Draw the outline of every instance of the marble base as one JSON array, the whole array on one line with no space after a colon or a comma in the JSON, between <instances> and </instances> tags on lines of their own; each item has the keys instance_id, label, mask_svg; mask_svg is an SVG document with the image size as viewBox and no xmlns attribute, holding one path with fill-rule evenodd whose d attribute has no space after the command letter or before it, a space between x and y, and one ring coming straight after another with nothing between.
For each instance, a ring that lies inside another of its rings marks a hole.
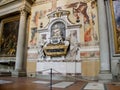
<instances>
[{"instance_id":1,"label":"marble base","mask_svg":"<svg viewBox=\"0 0 120 90\"><path fill-rule=\"evenodd\" d=\"M82 79L89 80L98 80L98 76L93 76L95 77L89 76L82 76Z\"/></svg>"},{"instance_id":2,"label":"marble base","mask_svg":"<svg viewBox=\"0 0 120 90\"><path fill-rule=\"evenodd\" d=\"M105 74L107 73L102 73L100 74L99 75L99 79L108 79L112 80L112 74L111 73Z\"/></svg>"},{"instance_id":3,"label":"marble base","mask_svg":"<svg viewBox=\"0 0 120 90\"><path fill-rule=\"evenodd\" d=\"M22 71L13 71L12 73L12 77L26 77L26 72Z\"/></svg>"},{"instance_id":4,"label":"marble base","mask_svg":"<svg viewBox=\"0 0 120 90\"><path fill-rule=\"evenodd\" d=\"M52 75L52 80L65 80L72 81L81 80L81 76L76 76L64 75L58 74L56 75ZM50 80L51 79L50 75L46 75L42 74L44 75L40 74L36 74L35 78L36 76L36 78Z\"/></svg>"},{"instance_id":5,"label":"marble base","mask_svg":"<svg viewBox=\"0 0 120 90\"><path fill-rule=\"evenodd\" d=\"M57 75L52 75L52 80L66 80L66 77L65 76ZM37 73L36 78L49 80L51 79L50 75L44 75L38 74Z\"/></svg>"},{"instance_id":6,"label":"marble base","mask_svg":"<svg viewBox=\"0 0 120 90\"><path fill-rule=\"evenodd\" d=\"M103 71L105 72L101 72L99 75L99 82L106 83L107 83L111 82L113 78L112 79L112 74L108 71Z\"/></svg>"},{"instance_id":7,"label":"marble base","mask_svg":"<svg viewBox=\"0 0 120 90\"><path fill-rule=\"evenodd\" d=\"M11 76L11 72L0 72L0 74L1 78L2 76L6 77L4 76Z\"/></svg>"}]
</instances>

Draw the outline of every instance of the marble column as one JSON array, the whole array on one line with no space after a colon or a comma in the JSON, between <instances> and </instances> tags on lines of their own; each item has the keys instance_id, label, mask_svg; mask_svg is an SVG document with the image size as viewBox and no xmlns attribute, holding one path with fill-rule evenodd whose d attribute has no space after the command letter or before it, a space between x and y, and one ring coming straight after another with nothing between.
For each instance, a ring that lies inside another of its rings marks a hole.
<instances>
[{"instance_id":1,"label":"marble column","mask_svg":"<svg viewBox=\"0 0 120 90\"><path fill-rule=\"evenodd\" d=\"M24 51L25 47L25 42L26 38L25 40L26 28L26 23L27 19L26 21L27 15L27 11L26 13L25 9L21 9L20 14L20 18L19 27L18 38L17 47L16 58L15 71L18 72L24 72L23 67L25 61L24 60L24 53L25 55Z\"/></svg>"},{"instance_id":2,"label":"marble column","mask_svg":"<svg viewBox=\"0 0 120 90\"><path fill-rule=\"evenodd\" d=\"M1 42L2 32L2 24L0 19L0 40ZM1 50L1 43L0 45L0 52Z\"/></svg>"},{"instance_id":3,"label":"marble column","mask_svg":"<svg viewBox=\"0 0 120 90\"><path fill-rule=\"evenodd\" d=\"M99 33L100 37L100 57L101 67L101 71L110 71L110 66L109 51L108 36L107 24L106 17L106 13L105 9L107 9L105 7L104 0L98 0L98 15L99 27L99 31L100 35Z\"/></svg>"}]
</instances>

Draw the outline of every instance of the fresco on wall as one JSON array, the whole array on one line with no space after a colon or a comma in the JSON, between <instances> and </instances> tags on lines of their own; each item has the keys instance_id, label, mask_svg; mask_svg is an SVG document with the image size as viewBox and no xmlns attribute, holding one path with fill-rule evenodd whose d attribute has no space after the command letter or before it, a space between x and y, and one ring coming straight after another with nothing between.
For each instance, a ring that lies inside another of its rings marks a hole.
<instances>
[{"instance_id":1,"label":"fresco on wall","mask_svg":"<svg viewBox=\"0 0 120 90\"><path fill-rule=\"evenodd\" d=\"M100 52L98 51L82 51L84 52L80 52L81 59L82 58L99 58L100 54Z\"/></svg>"},{"instance_id":2,"label":"fresco on wall","mask_svg":"<svg viewBox=\"0 0 120 90\"><path fill-rule=\"evenodd\" d=\"M79 23L81 19L82 17L83 19L83 23L82 23L84 27L84 41L87 42L98 41L98 36L99 38L97 31L96 32L97 24L97 6L96 2L97 4L96 0L90 0L92 1L87 3L85 2L77 2L66 5L66 8L73 8L73 15L74 15L76 19L76 23Z\"/></svg>"},{"instance_id":3,"label":"fresco on wall","mask_svg":"<svg viewBox=\"0 0 120 90\"><path fill-rule=\"evenodd\" d=\"M57 0L37 0L34 5L35 5L35 10L34 8L32 12L33 12L32 15L33 13L32 17L33 15L32 20L33 25L31 25L38 28L42 28L46 26L47 24L46 22L45 25L43 21L42 23L43 20L47 15L49 13L56 10L57 6L56 8L57 2ZM39 6L41 7L36 8L38 6ZM42 7L41 8L41 9L38 8ZM59 6L58 8L60 8ZM39 4L40 5L38 5L38 4ZM46 5L45 6L45 4L46 4ZM44 7L44 8L43 9L43 7ZM48 18L47 17L47 19L48 19ZM48 22L48 21L47 20L47 22ZM36 5L37 5L37 6L36 6Z\"/></svg>"},{"instance_id":4,"label":"fresco on wall","mask_svg":"<svg viewBox=\"0 0 120 90\"><path fill-rule=\"evenodd\" d=\"M82 53L81 55L80 52L80 49L84 47L94 46L99 45L98 23L97 16L97 0L41 0L37 0L33 7L32 8L32 14L30 28L31 28L31 32L29 40L31 45L34 46L40 45L38 46L39 48L38 52L39 54L39 58L42 59L46 57L43 48L45 44L46 46L46 43L58 44L58 38L56 43L56 39L53 37L60 37L63 39L63 42L68 40L70 45L69 48L68 52L66 56L63 57L67 58L76 59L76 57L79 57L80 60L80 54L83 58L84 57ZM86 52L92 57L87 57L89 58L93 57L91 55L95 52L90 51L92 52ZM64 11L69 11L69 14L64 13ZM58 21L62 21L66 23L62 23ZM67 25L69 25L69 28L67 28ZM33 30L33 28L36 28L36 30ZM36 42L37 43L34 43L34 39ZM88 48L87 48L83 50L90 49ZM53 14L51 16L51 13L55 13ZM96 54L94 54L94 55L96 58ZM38 39L37 39L38 36L40 38ZM33 38L35 37L37 38L35 39ZM60 11L64 10L63 11L63 12ZM67 14L66 15L66 16L63 15ZM53 38L52 40L50 39ZM50 41L55 41L53 42ZM51 24L52 22L52 26ZM79 29L78 27L79 25ZM32 40L32 44L31 42ZM54 22L56 23L53 23Z\"/></svg>"},{"instance_id":5,"label":"fresco on wall","mask_svg":"<svg viewBox=\"0 0 120 90\"><path fill-rule=\"evenodd\" d=\"M33 21L36 27L39 27L41 23L39 23L39 19L43 18L44 16L45 18L46 13L45 9L44 11L42 10L38 11L36 11L34 17L33 16Z\"/></svg>"},{"instance_id":6,"label":"fresco on wall","mask_svg":"<svg viewBox=\"0 0 120 90\"><path fill-rule=\"evenodd\" d=\"M32 28L31 31L31 36L30 45L34 46L35 44L36 46L37 40L37 32L36 28Z\"/></svg>"}]
</instances>

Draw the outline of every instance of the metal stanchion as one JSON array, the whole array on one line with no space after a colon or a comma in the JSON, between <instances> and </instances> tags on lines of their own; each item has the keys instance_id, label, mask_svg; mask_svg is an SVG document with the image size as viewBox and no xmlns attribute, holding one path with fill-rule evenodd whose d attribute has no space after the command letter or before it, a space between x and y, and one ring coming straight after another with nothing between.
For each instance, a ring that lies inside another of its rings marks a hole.
<instances>
[{"instance_id":1,"label":"metal stanchion","mask_svg":"<svg viewBox=\"0 0 120 90\"><path fill-rule=\"evenodd\" d=\"M52 67L50 70L50 90L52 90Z\"/></svg>"}]
</instances>

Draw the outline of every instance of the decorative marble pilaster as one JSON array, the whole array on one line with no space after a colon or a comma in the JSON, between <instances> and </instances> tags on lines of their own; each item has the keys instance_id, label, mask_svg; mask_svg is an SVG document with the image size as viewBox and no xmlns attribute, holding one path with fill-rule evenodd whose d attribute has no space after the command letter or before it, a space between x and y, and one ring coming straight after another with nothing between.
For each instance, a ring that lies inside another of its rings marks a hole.
<instances>
[{"instance_id":1,"label":"decorative marble pilaster","mask_svg":"<svg viewBox=\"0 0 120 90\"><path fill-rule=\"evenodd\" d=\"M24 60L24 52L25 46L25 42L26 38L25 40L26 29L26 25L27 11L26 13L25 9L21 9L20 14L20 20L19 27L18 38L17 47L16 60L15 71L22 71L23 69L23 68L24 62L23 64Z\"/></svg>"},{"instance_id":2,"label":"decorative marble pilaster","mask_svg":"<svg viewBox=\"0 0 120 90\"><path fill-rule=\"evenodd\" d=\"M98 0L98 13L99 17L98 15L99 26L100 40L100 53L101 67L101 71L108 70L106 71L110 71L110 67L109 54L109 49L108 38L107 23L106 18L105 7L104 0Z\"/></svg>"},{"instance_id":3,"label":"decorative marble pilaster","mask_svg":"<svg viewBox=\"0 0 120 90\"><path fill-rule=\"evenodd\" d=\"M1 38L2 34L2 24L0 19L0 42L1 40L2 36ZM0 45L0 52L1 50L1 43Z\"/></svg>"},{"instance_id":4,"label":"decorative marble pilaster","mask_svg":"<svg viewBox=\"0 0 120 90\"><path fill-rule=\"evenodd\" d=\"M112 79L112 75L110 73L110 62L109 53L109 49L108 34L108 29L107 31L108 27L107 29L106 13L105 8L106 10L105 5L105 4L104 0L97 0L98 4L98 16L99 26L100 40L100 63L101 63L99 79L103 79L101 80L108 79Z\"/></svg>"}]
</instances>

